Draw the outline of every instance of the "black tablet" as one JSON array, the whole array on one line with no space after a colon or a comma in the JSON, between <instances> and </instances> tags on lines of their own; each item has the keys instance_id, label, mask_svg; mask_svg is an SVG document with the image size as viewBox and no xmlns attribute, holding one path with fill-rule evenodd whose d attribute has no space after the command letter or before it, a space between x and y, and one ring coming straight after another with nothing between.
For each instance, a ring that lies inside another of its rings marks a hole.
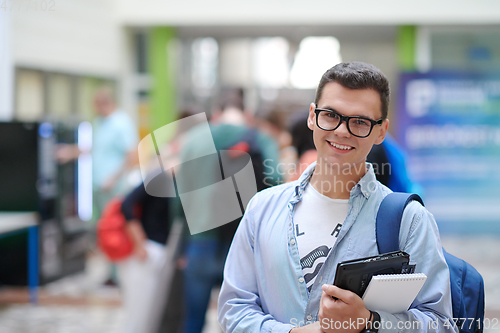
<instances>
[{"instance_id":1,"label":"black tablet","mask_svg":"<svg viewBox=\"0 0 500 333\"><path fill-rule=\"evenodd\" d=\"M339 263L337 267L334 284L340 288L349 290L362 297L373 275L391 274L412 273L415 268L409 265L410 256L406 252L400 251L396 251L375 256L346 261Z\"/></svg>"}]
</instances>

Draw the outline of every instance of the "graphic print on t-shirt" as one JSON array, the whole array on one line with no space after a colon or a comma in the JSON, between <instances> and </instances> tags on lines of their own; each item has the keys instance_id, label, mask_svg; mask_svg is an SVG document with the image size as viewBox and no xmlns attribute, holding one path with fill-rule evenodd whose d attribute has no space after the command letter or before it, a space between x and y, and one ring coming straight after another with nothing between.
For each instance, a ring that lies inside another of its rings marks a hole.
<instances>
[{"instance_id":1,"label":"graphic print on t-shirt","mask_svg":"<svg viewBox=\"0 0 500 333\"><path fill-rule=\"evenodd\" d=\"M312 285L311 281L316 277L324 262L324 260L316 260L319 258L326 259L327 256L330 250L327 246L323 245L318 247L302 258L300 262L303 270L304 276L305 281L309 291L311 290Z\"/></svg>"},{"instance_id":2,"label":"graphic print on t-shirt","mask_svg":"<svg viewBox=\"0 0 500 333\"><path fill-rule=\"evenodd\" d=\"M329 198L319 193L309 184L305 189L302 201L298 203L293 218L295 226L295 235L297 243L303 275L307 288L310 291L318 274L322 267L342 228L342 224L347 216L348 204L348 200L336 199Z\"/></svg>"},{"instance_id":3,"label":"graphic print on t-shirt","mask_svg":"<svg viewBox=\"0 0 500 333\"><path fill-rule=\"evenodd\" d=\"M329 252L332 248L325 245L321 245L302 257L300 261L304 276L305 282L310 292L315 279L324 263ZM342 225L341 223L338 223L336 227L330 234L333 238L337 238ZM296 228L297 233L295 234L300 236L306 233L298 234L298 228Z\"/></svg>"}]
</instances>

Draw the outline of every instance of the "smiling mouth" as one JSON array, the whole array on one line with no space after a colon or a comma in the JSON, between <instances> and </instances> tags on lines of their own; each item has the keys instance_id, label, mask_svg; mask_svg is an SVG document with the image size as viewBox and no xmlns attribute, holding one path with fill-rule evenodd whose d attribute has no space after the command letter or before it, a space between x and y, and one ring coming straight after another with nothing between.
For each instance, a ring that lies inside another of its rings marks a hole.
<instances>
[{"instance_id":1,"label":"smiling mouth","mask_svg":"<svg viewBox=\"0 0 500 333\"><path fill-rule=\"evenodd\" d=\"M330 145L338 149L343 150L350 150L354 149L354 147L342 145L336 143L330 142L328 142Z\"/></svg>"}]
</instances>

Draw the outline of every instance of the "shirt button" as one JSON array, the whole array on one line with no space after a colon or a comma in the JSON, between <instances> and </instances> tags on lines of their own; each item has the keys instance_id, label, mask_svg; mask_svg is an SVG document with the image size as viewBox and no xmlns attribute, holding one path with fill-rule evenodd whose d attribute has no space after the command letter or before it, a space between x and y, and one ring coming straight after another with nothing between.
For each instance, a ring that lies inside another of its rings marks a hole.
<instances>
[{"instance_id":1,"label":"shirt button","mask_svg":"<svg viewBox=\"0 0 500 333\"><path fill-rule=\"evenodd\" d=\"M295 243L295 239L293 239L290 241L291 245L294 245Z\"/></svg>"},{"instance_id":2,"label":"shirt button","mask_svg":"<svg viewBox=\"0 0 500 333\"><path fill-rule=\"evenodd\" d=\"M304 282L304 278L302 277L300 277L299 280L300 283L303 283Z\"/></svg>"},{"instance_id":3,"label":"shirt button","mask_svg":"<svg viewBox=\"0 0 500 333\"><path fill-rule=\"evenodd\" d=\"M307 318L308 321L311 321L312 320L312 316L310 315L308 315Z\"/></svg>"}]
</instances>

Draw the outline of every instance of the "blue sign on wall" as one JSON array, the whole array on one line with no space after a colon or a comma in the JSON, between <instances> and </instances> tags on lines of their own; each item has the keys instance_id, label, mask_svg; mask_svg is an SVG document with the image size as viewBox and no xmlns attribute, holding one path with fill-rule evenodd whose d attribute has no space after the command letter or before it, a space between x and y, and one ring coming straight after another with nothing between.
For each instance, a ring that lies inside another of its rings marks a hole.
<instances>
[{"instance_id":1,"label":"blue sign on wall","mask_svg":"<svg viewBox=\"0 0 500 333\"><path fill-rule=\"evenodd\" d=\"M428 73L426 74L402 74L400 82L397 127L398 140L409 154L408 164L410 175L425 188L425 199L429 209L446 228L464 229L470 223L475 223L476 231L494 230L500 232L500 75L492 76L461 73Z\"/></svg>"}]
</instances>

